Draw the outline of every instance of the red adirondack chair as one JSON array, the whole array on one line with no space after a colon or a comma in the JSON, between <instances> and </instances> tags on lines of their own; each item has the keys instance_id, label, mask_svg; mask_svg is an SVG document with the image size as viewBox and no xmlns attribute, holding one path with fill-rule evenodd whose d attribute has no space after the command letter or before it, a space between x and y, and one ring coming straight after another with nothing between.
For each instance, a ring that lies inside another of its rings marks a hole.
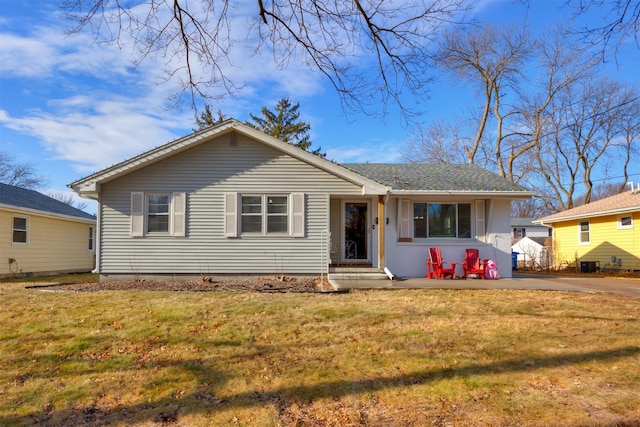
<instances>
[{"instance_id":1,"label":"red adirondack chair","mask_svg":"<svg viewBox=\"0 0 640 427\"><path fill-rule=\"evenodd\" d=\"M481 260L479 256L479 250L474 248L472 249L466 249L466 255L464 260L462 264L463 269L465 278L471 274L479 274L482 279L485 279L485 273L487 264L487 260Z\"/></svg>"},{"instance_id":2,"label":"red adirondack chair","mask_svg":"<svg viewBox=\"0 0 640 427\"><path fill-rule=\"evenodd\" d=\"M429 248L429 257L427 261L427 273L426 277L429 278L435 277L436 279L443 278L449 276L453 278L455 271L455 267L457 263L453 262L443 262L441 252L439 248L435 248L431 247L433 248ZM444 268L445 263L450 265L450 268Z\"/></svg>"}]
</instances>

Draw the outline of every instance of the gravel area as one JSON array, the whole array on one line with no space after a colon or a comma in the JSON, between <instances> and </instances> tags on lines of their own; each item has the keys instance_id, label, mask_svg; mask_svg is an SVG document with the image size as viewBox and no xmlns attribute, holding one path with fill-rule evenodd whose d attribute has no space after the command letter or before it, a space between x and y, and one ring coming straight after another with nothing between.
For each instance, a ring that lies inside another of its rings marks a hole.
<instances>
[{"instance_id":1,"label":"gravel area","mask_svg":"<svg viewBox=\"0 0 640 427\"><path fill-rule=\"evenodd\" d=\"M110 280L98 282L42 285L28 286L30 288L49 291L88 292L116 290L157 291L232 291L255 292L331 292L336 290L325 280L318 277L314 278L276 277L215 280L211 278L206 277L201 280L191 281L179 281L127 280Z\"/></svg>"}]
</instances>

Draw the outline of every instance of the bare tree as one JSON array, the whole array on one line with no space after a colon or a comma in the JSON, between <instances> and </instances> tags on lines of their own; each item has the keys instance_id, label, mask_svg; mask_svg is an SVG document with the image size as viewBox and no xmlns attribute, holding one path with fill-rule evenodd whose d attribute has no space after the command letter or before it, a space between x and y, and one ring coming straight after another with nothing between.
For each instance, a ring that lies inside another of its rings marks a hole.
<instances>
[{"instance_id":1,"label":"bare tree","mask_svg":"<svg viewBox=\"0 0 640 427\"><path fill-rule=\"evenodd\" d=\"M463 19L470 6L463 0L410 0L399 2L296 0L281 2L270 0L256 0L252 21L244 34L238 34L237 29L242 23L232 21L239 15L228 0L133 0L125 3L117 0L63 0L62 8L75 24L71 32L92 31L97 42L125 43L132 39L138 52L138 61L157 54L168 65L167 72L170 76L183 75L180 96L188 92L194 104L197 97L213 98L236 92L245 82L234 80L234 74L226 71L233 66L231 52L243 42L256 51L270 50L276 64L284 68L291 62L303 63L318 71L328 79L347 106L364 110L368 107L377 106L380 98L383 106L392 102L404 107L399 95L409 93L422 100L430 79L428 47L442 26L451 24Z\"/></svg>"},{"instance_id":2,"label":"bare tree","mask_svg":"<svg viewBox=\"0 0 640 427\"><path fill-rule=\"evenodd\" d=\"M434 122L426 128L420 125L413 127L411 136L406 142L403 156L405 160L410 163L438 163L461 164L468 163L468 151L472 139L462 134L465 127L462 123L454 123ZM485 166L486 155L474 155L474 164Z\"/></svg>"},{"instance_id":3,"label":"bare tree","mask_svg":"<svg viewBox=\"0 0 640 427\"><path fill-rule=\"evenodd\" d=\"M37 189L45 186L48 182L46 178L37 174L33 165L31 164L17 161L14 156L6 152L0 151L0 182L6 184L28 189Z\"/></svg>"},{"instance_id":4,"label":"bare tree","mask_svg":"<svg viewBox=\"0 0 640 427\"><path fill-rule=\"evenodd\" d=\"M610 162L620 163L620 159L630 158L632 147L638 143L638 132L627 132L630 118L637 117L640 112L638 105L639 96L637 91L620 83L603 78L595 79L582 80L576 87L563 91L562 96L557 98L556 113L551 121L547 133L536 147L536 153L538 165L537 176L544 184L537 187L547 206L551 211L569 209L580 203L589 203L592 199L594 173L603 171ZM578 188L584 187L584 193L578 194Z\"/></svg>"},{"instance_id":5,"label":"bare tree","mask_svg":"<svg viewBox=\"0 0 640 427\"><path fill-rule=\"evenodd\" d=\"M518 218L538 218L546 215L550 213L545 207L544 203L539 197L534 197L530 199L516 200L512 201L511 206L511 217Z\"/></svg>"},{"instance_id":6,"label":"bare tree","mask_svg":"<svg viewBox=\"0 0 640 427\"><path fill-rule=\"evenodd\" d=\"M526 59L530 52L530 43L526 29L513 27L503 29L489 24L466 31L449 31L444 34L436 62L447 71L475 86L483 103L474 138L464 149L469 163L474 163L485 136L490 115L493 114L496 121L494 152L498 171L502 176L506 175L502 157L502 144L507 135L503 133L505 117L512 113L502 111L502 102L507 88L517 82Z\"/></svg>"},{"instance_id":7,"label":"bare tree","mask_svg":"<svg viewBox=\"0 0 640 427\"><path fill-rule=\"evenodd\" d=\"M640 1L636 0L581 0L579 1L567 1L566 5L574 11L574 18L578 19L589 13L601 16L600 22L590 25L581 25L577 31L590 45L600 46L601 55L604 60L609 50L613 49L614 56L618 53L623 43L629 38L633 38L638 48L640 49Z\"/></svg>"},{"instance_id":8,"label":"bare tree","mask_svg":"<svg viewBox=\"0 0 640 427\"><path fill-rule=\"evenodd\" d=\"M73 195L68 193L50 191L45 194L49 197L71 206L81 210L83 210L88 206L87 202L76 201Z\"/></svg>"}]
</instances>

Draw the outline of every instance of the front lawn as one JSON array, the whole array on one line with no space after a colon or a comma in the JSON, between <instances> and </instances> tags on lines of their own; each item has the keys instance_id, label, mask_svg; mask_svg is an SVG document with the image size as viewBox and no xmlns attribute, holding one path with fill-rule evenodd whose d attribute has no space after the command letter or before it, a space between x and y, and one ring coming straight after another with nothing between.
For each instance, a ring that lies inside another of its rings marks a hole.
<instances>
[{"instance_id":1,"label":"front lawn","mask_svg":"<svg viewBox=\"0 0 640 427\"><path fill-rule=\"evenodd\" d=\"M0 283L0 425L163 425L194 426L227 425L270 426L282 425L337 426L360 425L379 426L590 425L640 425L640 299L613 294L530 291L353 291L348 294L285 294L211 292L104 291L87 293L49 292Z\"/></svg>"}]
</instances>

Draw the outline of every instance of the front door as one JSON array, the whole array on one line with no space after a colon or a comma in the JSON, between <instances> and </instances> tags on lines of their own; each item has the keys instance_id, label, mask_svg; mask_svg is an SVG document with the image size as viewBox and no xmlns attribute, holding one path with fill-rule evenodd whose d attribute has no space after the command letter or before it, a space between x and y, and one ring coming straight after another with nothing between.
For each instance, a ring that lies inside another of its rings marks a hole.
<instances>
[{"instance_id":1,"label":"front door","mask_svg":"<svg viewBox=\"0 0 640 427\"><path fill-rule=\"evenodd\" d=\"M342 256L344 262L360 262L365 263L369 261L368 251L369 241L369 233L368 202L345 202L344 209L344 235Z\"/></svg>"}]
</instances>

